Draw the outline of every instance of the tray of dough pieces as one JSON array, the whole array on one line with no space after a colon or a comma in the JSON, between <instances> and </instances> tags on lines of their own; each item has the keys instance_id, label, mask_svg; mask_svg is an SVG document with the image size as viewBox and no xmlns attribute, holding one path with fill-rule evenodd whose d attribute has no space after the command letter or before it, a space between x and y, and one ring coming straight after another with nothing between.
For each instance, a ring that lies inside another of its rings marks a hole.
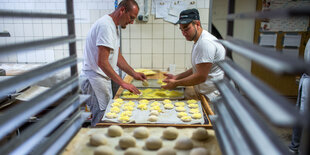
<instances>
[{"instance_id":1,"label":"tray of dough pieces","mask_svg":"<svg viewBox=\"0 0 310 155\"><path fill-rule=\"evenodd\" d=\"M123 91L120 96L121 99L130 100L135 100L146 99L150 100L154 99L159 100L169 99L172 100L181 100L185 98L184 94L185 88L176 88L172 90L167 90L159 88L153 88L143 87L145 88L138 87L141 93L141 95L137 95L132 93L127 90L123 90Z\"/></svg>"},{"instance_id":2,"label":"tray of dough pieces","mask_svg":"<svg viewBox=\"0 0 310 155\"><path fill-rule=\"evenodd\" d=\"M160 101L150 100L134 100L124 101L121 99L114 99L112 103L108 105L106 111L102 120L104 122L131 123L147 123L170 124L205 124L204 116L201 104L201 102L197 100L179 100L181 101L173 100L175 101L167 100Z\"/></svg>"}]
</instances>

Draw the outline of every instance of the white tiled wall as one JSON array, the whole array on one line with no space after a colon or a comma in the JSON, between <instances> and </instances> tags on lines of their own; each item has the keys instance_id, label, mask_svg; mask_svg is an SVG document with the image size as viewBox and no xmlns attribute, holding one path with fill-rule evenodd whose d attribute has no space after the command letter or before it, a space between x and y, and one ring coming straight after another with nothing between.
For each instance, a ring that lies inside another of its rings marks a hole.
<instances>
[{"instance_id":1,"label":"white tiled wall","mask_svg":"<svg viewBox=\"0 0 310 155\"><path fill-rule=\"evenodd\" d=\"M149 21L145 23L134 22L136 23L122 30L122 52L127 61L135 68L142 68L165 69L171 64L176 64L177 69L183 70L191 66L190 57L191 50L193 43L185 40L180 31L178 26L150 16ZM0 37L0 45L23 42L33 40L59 36L63 35L67 35L67 27L66 20L60 19L7 18L0 18L0 31L6 30L10 32L11 37ZM76 37L82 41L77 42L77 49L78 57L82 57L82 53L84 46L86 36L92 24L100 17L113 11L114 9L114 0L74 0ZM24 53L11 54L0 58L0 62L31 63L36 63L49 62L60 59L68 55L68 45L59 45L48 48L40 49L31 49ZM0 0L0 9L4 9L39 12L65 13L65 0ZM201 19L204 29L207 29L209 12L209 0L196 0L197 7L200 12Z\"/></svg>"},{"instance_id":2,"label":"white tiled wall","mask_svg":"<svg viewBox=\"0 0 310 155\"><path fill-rule=\"evenodd\" d=\"M162 69L166 70L170 64L176 64L176 69L183 70L191 67L191 63L190 59L191 55L191 50L193 42L186 41L181 32L178 25L176 25L166 22L162 19L155 19L154 16L150 16L148 23L136 22L125 29L122 29L122 36L123 54L129 63L133 66L137 68L143 68ZM208 29L209 7L209 0L196 0L197 7L200 13L202 25L204 29Z\"/></svg>"}]
</instances>

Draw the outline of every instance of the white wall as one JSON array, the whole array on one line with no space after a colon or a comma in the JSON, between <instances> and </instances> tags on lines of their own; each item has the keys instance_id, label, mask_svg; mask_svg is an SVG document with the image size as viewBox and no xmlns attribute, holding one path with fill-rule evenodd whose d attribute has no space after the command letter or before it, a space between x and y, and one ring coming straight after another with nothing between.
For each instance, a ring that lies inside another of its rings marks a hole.
<instances>
[{"instance_id":1,"label":"white wall","mask_svg":"<svg viewBox=\"0 0 310 155\"><path fill-rule=\"evenodd\" d=\"M228 0L213 0L213 8L212 12L213 14L212 19L213 17L213 22L220 32L221 34L225 39L226 36L227 30L227 22L225 19L227 15L228 9ZM253 42L254 34L255 21L253 20L235 20L234 25L234 37L243 40L250 42ZM255 12L256 10L256 0L236 0L235 3L235 13ZM236 63L241 67L246 70L246 71L251 72L251 60L248 59L235 53L233 53L233 58Z\"/></svg>"},{"instance_id":2,"label":"white wall","mask_svg":"<svg viewBox=\"0 0 310 155\"><path fill-rule=\"evenodd\" d=\"M11 37L0 37L0 45L4 45L40 39L44 39L58 36L67 35L67 22L63 19L51 19L29 18L11 18L13 17L6 18L0 17L0 31L7 30L11 35ZM76 37L82 41L77 42L77 51L78 57L82 57L82 53L85 41L84 41L91 25L100 17L114 10L114 0L74 0L74 4ZM31 49L24 53L13 53L7 56L0 57L0 62L23 63L42 63L57 60L69 55L67 44L41 49ZM17 11L24 11L56 13L65 13L65 0L0 0L0 9L5 9Z\"/></svg>"},{"instance_id":3,"label":"white wall","mask_svg":"<svg viewBox=\"0 0 310 155\"><path fill-rule=\"evenodd\" d=\"M147 23L136 22L127 29L122 31L122 36L123 54L127 61L135 68L167 69L170 64L176 64L176 69L182 71L187 68L191 68L191 50L193 42L186 41L179 29L179 26L165 21L162 19L156 19L152 15ZM200 13L202 25L206 29L208 28L209 6L209 0L192 0L196 1L197 7Z\"/></svg>"},{"instance_id":4,"label":"white wall","mask_svg":"<svg viewBox=\"0 0 310 155\"><path fill-rule=\"evenodd\" d=\"M178 26L164 21L161 19L155 19L152 15L147 23L141 23L135 22L135 24L128 26L127 29L122 31L122 47L125 58L134 68L142 68L165 69L171 64L176 64L177 69L182 70L191 66L190 62L192 43L185 40L181 33ZM67 27L66 20L54 19L44 19L0 18L0 31L5 30L9 31L12 37L0 37L0 45L4 45L38 39L67 35ZM86 36L92 24L100 17L113 11L114 9L114 0L74 0L74 6L76 21L76 31L77 39L82 39L77 44L77 49L78 57L82 57L82 53ZM13 54L0 58L0 62L27 63L38 63L49 62L60 59L68 55L68 49L67 45L61 45L43 49L32 49L28 52L20 54ZM0 0L0 9L20 10L27 11L61 13L65 13L65 0ZM207 29L209 12L209 0L192 0L195 1L200 12L201 20L204 28ZM150 5L152 0L149 0Z\"/></svg>"}]
</instances>

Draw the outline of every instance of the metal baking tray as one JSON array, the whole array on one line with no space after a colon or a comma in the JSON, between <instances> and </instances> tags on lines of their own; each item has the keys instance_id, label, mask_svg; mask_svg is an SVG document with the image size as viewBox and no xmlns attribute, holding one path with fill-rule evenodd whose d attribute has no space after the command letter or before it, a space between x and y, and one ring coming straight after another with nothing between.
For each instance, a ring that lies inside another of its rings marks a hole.
<instances>
[{"instance_id":1,"label":"metal baking tray","mask_svg":"<svg viewBox=\"0 0 310 155\"><path fill-rule=\"evenodd\" d=\"M147 88L161 88L161 84L158 83L158 80L160 79L147 79L148 85L149 86L144 86L142 83L142 81L133 79L131 83L132 84L136 87ZM184 86L179 86L176 88L184 88Z\"/></svg>"}]
</instances>

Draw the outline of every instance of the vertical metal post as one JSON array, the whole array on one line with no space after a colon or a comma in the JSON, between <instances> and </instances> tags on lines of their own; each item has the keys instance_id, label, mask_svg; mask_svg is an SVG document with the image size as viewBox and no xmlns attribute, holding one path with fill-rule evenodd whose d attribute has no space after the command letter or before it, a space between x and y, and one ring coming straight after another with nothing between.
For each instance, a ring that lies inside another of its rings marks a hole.
<instances>
[{"instance_id":1,"label":"vertical metal post","mask_svg":"<svg viewBox=\"0 0 310 155\"><path fill-rule=\"evenodd\" d=\"M74 18L72 18L67 20L68 32L69 37L70 35L74 35L74 37L76 37L75 32L75 25ZM69 14L74 15L73 0L66 0L66 9L68 16ZM70 56L75 55L76 57L76 42L71 42L73 43L69 43L69 54ZM75 75L78 71L77 70L77 65L75 65L71 67L71 76Z\"/></svg>"},{"instance_id":2,"label":"vertical metal post","mask_svg":"<svg viewBox=\"0 0 310 155\"><path fill-rule=\"evenodd\" d=\"M227 23L227 36L233 36L234 22L233 20L228 20ZM228 14L232 14L235 13L235 0L229 0L228 5ZM233 60L232 53L232 51L228 49L227 50L226 56Z\"/></svg>"},{"instance_id":3,"label":"vertical metal post","mask_svg":"<svg viewBox=\"0 0 310 155\"><path fill-rule=\"evenodd\" d=\"M301 143L300 154L303 155L309 155L310 153L310 100L309 95L310 97L310 91L308 91L307 97L308 96L306 101L305 102L305 106L304 115L306 118L306 123L303 128L301 139ZM309 88L307 89L310 90L310 82L307 87ZM310 75L309 73L306 74Z\"/></svg>"}]
</instances>

